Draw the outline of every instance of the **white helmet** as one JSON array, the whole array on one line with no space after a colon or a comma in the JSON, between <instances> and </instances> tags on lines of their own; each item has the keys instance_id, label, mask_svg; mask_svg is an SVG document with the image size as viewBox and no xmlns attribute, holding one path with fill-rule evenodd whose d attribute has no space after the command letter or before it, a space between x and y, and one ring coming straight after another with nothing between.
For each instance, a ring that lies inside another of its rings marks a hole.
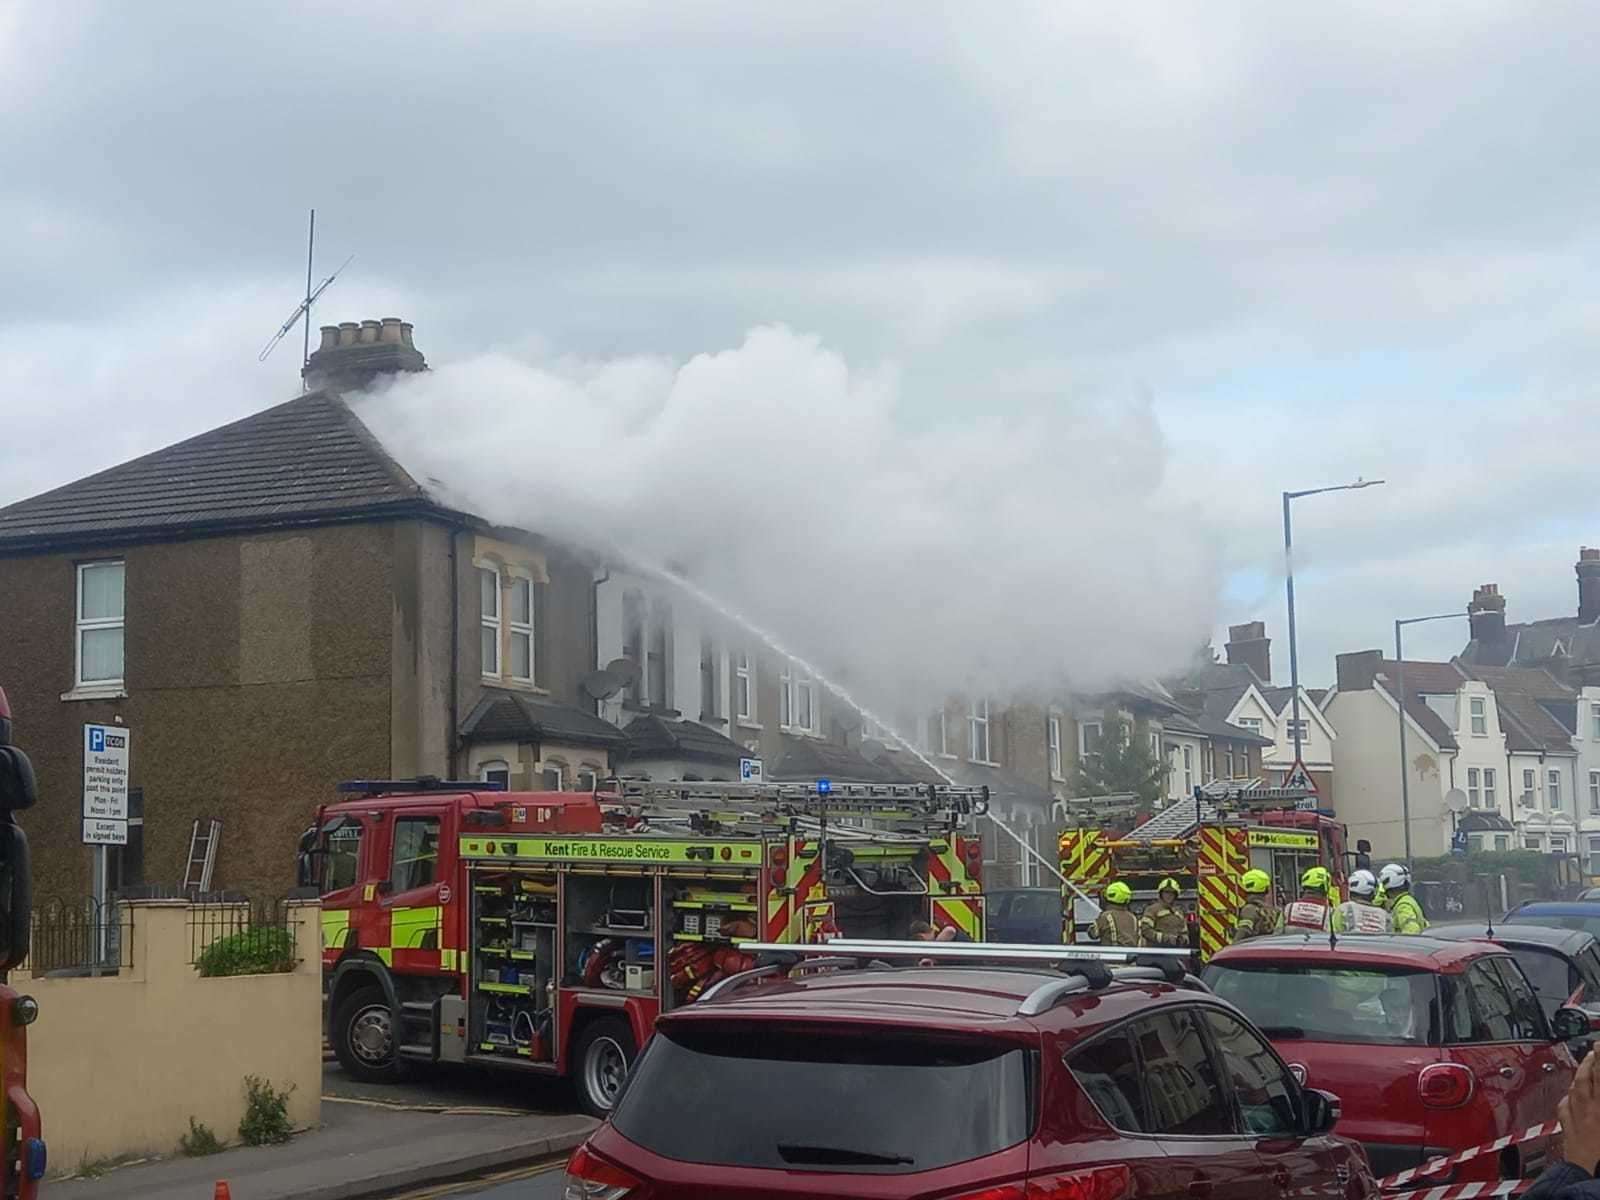
<instances>
[{"instance_id":1,"label":"white helmet","mask_svg":"<svg viewBox=\"0 0 1600 1200\"><path fill-rule=\"evenodd\" d=\"M1403 864L1391 863L1382 868L1378 876L1378 881L1386 891L1395 891L1409 888L1411 881L1411 876L1409 871Z\"/></svg>"},{"instance_id":2,"label":"white helmet","mask_svg":"<svg viewBox=\"0 0 1600 1200\"><path fill-rule=\"evenodd\" d=\"M1374 896L1377 889L1377 878L1370 870L1362 869L1351 873L1348 879L1348 891L1353 896L1367 898Z\"/></svg>"}]
</instances>

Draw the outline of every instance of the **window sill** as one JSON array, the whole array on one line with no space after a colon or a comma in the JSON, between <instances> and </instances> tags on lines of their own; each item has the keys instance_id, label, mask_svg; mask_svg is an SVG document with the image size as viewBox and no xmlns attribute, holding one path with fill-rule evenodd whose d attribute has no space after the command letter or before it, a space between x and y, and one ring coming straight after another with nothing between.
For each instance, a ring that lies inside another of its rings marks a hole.
<instances>
[{"instance_id":1,"label":"window sill","mask_svg":"<svg viewBox=\"0 0 1600 1200\"><path fill-rule=\"evenodd\" d=\"M728 724L727 719L716 714L712 713L702 713L698 719L701 724L708 725L725 726Z\"/></svg>"},{"instance_id":2,"label":"window sill","mask_svg":"<svg viewBox=\"0 0 1600 1200\"><path fill-rule=\"evenodd\" d=\"M737 720L737 728L754 731L760 731L764 728L760 723L747 719L741 718Z\"/></svg>"},{"instance_id":3,"label":"window sill","mask_svg":"<svg viewBox=\"0 0 1600 1200\"><path fill-rule=\"evenodd\" d=\"M996 761L974 758L969 758L967 761L972 765L980 765L993 768L999 768L1002 764Z\"/></svg>"},{"instance_id":4,"label":"window sill","mask_svg":"<svg viewBox=\"0 0 1600 1200\"><path fill-rule=\"evenodd\" d=\"M490 676L483 676L483 682L500 688L533 694L547 696L551 694L549 689L538 685L532 681Z\"/></svg>"},{"instance_id":5,"label":"window sill","mask_svg":"<svg viewBox=\"0 0 1600 1200\"><path fill-rule=\"evenodd\" d=\"M60 695L60 700L64 702L126 699L128 695L125 684L118 682L113 684L99 684L81 685Z\"/></svg>"},{"instance_id":6,"label":"window sill","mask_svg":"<svg viewBox=\"0 0 1600 1200\"><path fill-rule=\"evenodd\" d=\"M936 755L937 758L950 761L959 761L959 756L955 754L946 752L941 752Z\"/></svg>"}]
</instances>

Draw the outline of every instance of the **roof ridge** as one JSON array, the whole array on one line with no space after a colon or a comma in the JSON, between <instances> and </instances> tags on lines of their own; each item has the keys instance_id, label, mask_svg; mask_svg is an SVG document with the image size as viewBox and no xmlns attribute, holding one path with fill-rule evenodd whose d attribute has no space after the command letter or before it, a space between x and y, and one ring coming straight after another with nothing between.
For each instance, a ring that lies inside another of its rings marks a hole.
<instances>
[{"instance_id":1,"label":"roof ridge","mask_svg":"<svg viewBox=\"0 0 1600 1200\"><path fill-rule=\"evenodd\" d=\"M336 412L340 414L353 434L376 458L395 483L408 490L417 498L439 503L410 473L404 466L389 453L382 443L340 393L325 390L307 395L324 395L332 401Z\"/></svg>"}]
</instances>

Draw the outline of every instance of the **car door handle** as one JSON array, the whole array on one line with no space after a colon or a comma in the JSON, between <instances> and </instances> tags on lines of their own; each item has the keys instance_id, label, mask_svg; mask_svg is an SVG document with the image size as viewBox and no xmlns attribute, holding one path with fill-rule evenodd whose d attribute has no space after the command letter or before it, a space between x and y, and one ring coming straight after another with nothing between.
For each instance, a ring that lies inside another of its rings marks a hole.
<instances>
[{"instance_id":1,"label":"car door handle","mask_svg":"<svg viewBox=\"0 0 1600 1200\"><path fill-rule=\"evenodd\" d=\"M1191 1196L1202 1197L1211 1197L1213 1190L1213 1186L1210 1178L1199 1176L1189 1183L1187 1191Z\"/></svg>"},{"instance_id":2,"label":"car door handle","mask_svg":"<svg viewBox=\"0 0 1600 1200\"><path fill-rule=\"evenodd\" d=\"M1555 1071L1557 1066L1553 1063L1547 1062L1542 1065L1542 1071L1547 1074Z\"/></svg>"},{"instance_id":3,"label":"car door handle","mask_svg":"<svg viewBox=\"0 0 1600 1200\"><path fill-rule=\"evenodd\" d=\"M1498 1069L1498 1074L1506 1078L1512 1078L1516 1073L1514 1068L1510 1066L1503 1066Z\"/></svg>"}]
</instances>

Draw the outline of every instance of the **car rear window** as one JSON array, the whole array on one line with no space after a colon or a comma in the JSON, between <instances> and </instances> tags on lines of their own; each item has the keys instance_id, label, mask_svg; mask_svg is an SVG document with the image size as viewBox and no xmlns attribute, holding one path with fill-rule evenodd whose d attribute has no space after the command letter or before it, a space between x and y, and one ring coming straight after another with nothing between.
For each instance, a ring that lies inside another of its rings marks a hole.
<instances>
[{"instance_id":1,"label":"car rear window","mask_svg":"<svg viewBox=\"0 0 1600 1200\"><path fill-rule=\"evenodd\" d=\"M733 1166L838 1172L901 1173L926 1170L991 1154L1025 1141L1033 1125L1035 1063L1027 1050L975 1040L893 1036L874 1031L872 1038L763 1030L659 1030L636 1064L611 1121L626 1138L659 1155L680 1161Z\"/></svg>"},{"instance_id":2,"label":"car rear window","mask_svg":"<svg viewBox=\"0 0 1600 1200\"><path fill-rule=\"evenodd\" d=\"M1238 1006L1270 1039L1370 1044L1440 1044L1436 977L1428 972L1355 967L1324 967L1316 964L1250 963L1208 965L1203 978L1218 996Z\"/></svg>"}]
</instances>

